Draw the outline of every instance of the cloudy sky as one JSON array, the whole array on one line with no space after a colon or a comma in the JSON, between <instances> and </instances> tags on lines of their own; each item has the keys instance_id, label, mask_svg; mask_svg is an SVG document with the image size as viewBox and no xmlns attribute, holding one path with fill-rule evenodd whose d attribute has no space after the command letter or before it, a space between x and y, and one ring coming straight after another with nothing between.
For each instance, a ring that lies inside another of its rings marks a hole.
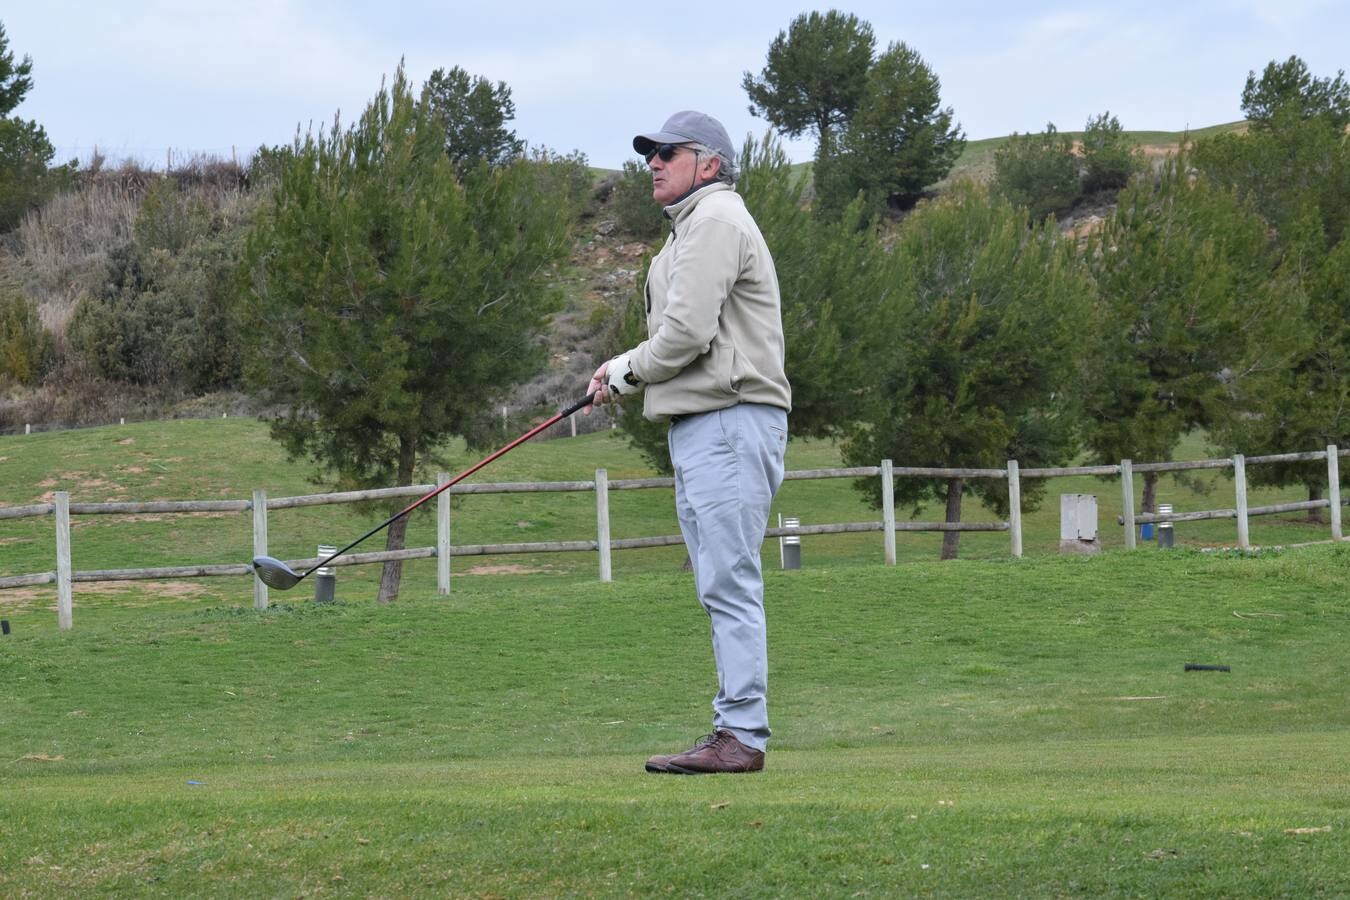
<instances>
[{"instance_id":1,"label":"cloudy sky","mask_svg":"<svg viewBox=\"0 0 1350 900\"><path fill-rule=\"evenodd\" d=\"M4 5L0 17L15 55L33 57L35 87L15 113L44 124L61 160L88 156L95 146L113 161L130 156L151 165L195 154L243 155L262 144L288 143L301 130L357 114L401 60L418 84L434 70L459 65L471 73L509 84L516 107L515 131L532 145L585 153L592 164L614 169L633 156L628 142L635 131L655 129L674 110L697 107L722 119L735 139L764 134L766 123L749 115L741 77L762 68L768 44L799 12L832 8L741 0L737 2L452 2L261 0L203 3L192 0L123 0L117 4L44 0ZM1240 120L1239 97L1247 72L1297 53L1319 77L1350 67L1350 4L1344 0L1079 0L1075 2L867 2L835 6L872 24L880 46L903 40L922 55L941 78L943 97L972 140L1041 128L1050 120L1063 130L1080 130L1088 117L1109 109L1128 130L1179 130ZM809 159L814 145L804 139L788 146L794 160Z\"/></svg>"}]
</instances>

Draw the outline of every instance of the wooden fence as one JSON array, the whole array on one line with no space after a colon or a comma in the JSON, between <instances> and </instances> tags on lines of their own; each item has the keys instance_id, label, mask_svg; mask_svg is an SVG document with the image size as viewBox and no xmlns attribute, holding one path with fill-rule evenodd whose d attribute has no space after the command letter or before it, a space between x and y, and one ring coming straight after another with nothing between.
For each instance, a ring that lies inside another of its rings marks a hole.
<instances>
[{"instance_id":1,"label":"wooden fence","mask_svg":"<svg viewBox=\"0 0 1350 900\"><path fill-rule=\"evenodd\" d=\"M1138 524L1233 518L1237 523L1237 545L1249 550L1248 518L1301 510L1329 508L1331 540L1343 540L1338 459L1350 453L1331 444L1324 451L1166 463L1134 463L1127 459L1118 465L1022 469L1014 459L1003 469L899 467L884 459L880 466L789 471L784 480L880 477L882 489L882 520L769 528L765 538L882 531L884 564L896 564L896 532L1009 532L1011 556L1022 557L1021 480L1084 475L1120 477L1124 513L1116 521L1123 527L1126 549L1135 549ZM605 469L598 469L594 481L458 484L438 496L436 546L346 554L328 564L337 567L436 557L438 564L438 593L449 594L451 559L456 556L556 552L598 552L600 581L612 580L612 551L682 544L681 535L613 539L610 532L608 494L614 490L673 489L674 478L609 480ZM252 575L250 564L209 564L151 568L71 571L70 516L75 515L169 514L199 512L252 512L254 556L268 555L268 511L334 504L421 496L433 490L434 484L372 490L275 498L258 489L250 500L71 503L68 492L57 492L52 503L0 508L0 520L53 515L56 523L56 571L0 577L0 589L57 583L58 623L62 631L72 627L73 584L85 582ZM596 494L597 537L585 540L498 544L451 545L450 495L561 491L592 491ZM895 478L1007 479L1011 514L1007 522L896 522L893 490ZM1135 513L1133 475L1138 472L1163 472L1232 468L1235 487L1235 507L1166 515ZM1246 466L1252 464L1326 460L1329 489L1326 499L1255 507L1247 506ZM268 587L254 578L254 607L264 610L269 604ZM317 557L287 561L296 570L309 568L321 560ZM450 476L440 472L437 485L445 484Z\"/></svg>"}]
</instances>

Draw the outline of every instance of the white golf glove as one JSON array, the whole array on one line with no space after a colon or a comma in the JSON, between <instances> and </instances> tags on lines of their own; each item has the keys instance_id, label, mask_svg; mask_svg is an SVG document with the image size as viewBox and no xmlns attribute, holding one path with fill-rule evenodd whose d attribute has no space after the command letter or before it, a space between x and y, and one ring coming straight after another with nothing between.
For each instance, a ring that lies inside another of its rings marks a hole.
<instances>
[{"instance_id":1,"label":"white golf glove","mask_svg":"<svg viewBox=\"0 0 1350 900\"><path fill-rule=\"evenodd\" d=\"M634 374L629 363L629 356L627 352L612 359L608 365L606 375L607 386L611 392L621 395L630 395L638 392L645 386Z\"/></svg>"}]
</instances>

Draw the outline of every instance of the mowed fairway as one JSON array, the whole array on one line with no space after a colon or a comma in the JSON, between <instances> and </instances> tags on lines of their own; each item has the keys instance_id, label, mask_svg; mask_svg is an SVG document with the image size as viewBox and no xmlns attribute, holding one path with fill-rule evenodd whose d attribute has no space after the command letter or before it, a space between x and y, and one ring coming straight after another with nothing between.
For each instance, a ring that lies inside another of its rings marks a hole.
<instances>
[{"instance_id":1,"label":"mowed fairway","mask_svg":"<svg viewBox=\"0 0 1350 900\"><path fill-rule=\"evenodd\" d=\"M706 730L714 681L706 624L676 553L617 555L614 583L598 583L592 558L525 558L524 574L456 576L450 597L434 596L434 563L409 565L404 595L389 608L371 603L375 571L340 570L338 604L317 607L304 587L255 612L246 579L214 579L185 594L169 585L76 586L75 630L58 632L49 589L0 596L0 614L14 626L0 644L0 896L317 896L1346 896L1350 889L1350 545L1247 554L1146 550L1087 558L980 558L949 563L909 558L887 569L870 534L866 544L809 542L803 571L768 573L773 743L765 772L753 776L679 777L643 773L647 754L681 749ZM28 448L43 445L57 477L130 481L114 451L196 457L190 484L172 462L135 464L166 484L126 491L133 498L245 495L269 471L299 494L304 481L256 442L257 426L228 424L230 443L193 445L206 423L73 433L63 447L4 439L0 455L30 474L4 482L5 504L34 502L44 475ZM129 522L119 533L108 516L76 521L76 568L229 559L248 534L224 517ZM598 464L624 471L602 436L528 447L500 478L567 478ZM583 538L595 515L584 496L552 506L504 508L496 528ZM51 522L24 520L1 535L6 572L40 570ZM668 495L629 510L635 534L663 532ZM302 545L287 532L322 521L322 511L273 522L274 540ZM342 533L361 531L361 516L329 511ZM466 531L480 506L470 497L455 513ZM1231 672L1183 672L1186 662L1230 665Z\"/></svg>"}]
</instances>

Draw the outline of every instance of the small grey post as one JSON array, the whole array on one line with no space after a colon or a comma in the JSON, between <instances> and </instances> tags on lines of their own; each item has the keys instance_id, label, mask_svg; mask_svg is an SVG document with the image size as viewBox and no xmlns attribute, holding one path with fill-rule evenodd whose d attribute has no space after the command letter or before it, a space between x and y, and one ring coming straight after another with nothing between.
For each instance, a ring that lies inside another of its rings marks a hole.
<instances>
[{"instance_id":1,"label":"small grey post","mask_svg":"<svg viewBox=\"0 0 1350 900\"><path fill-rule=\"evenodd\" d=\"M1330 520L1332 539L1337 540L1343 539L1342 523L1338 450L1336 445L1332 444L1327 446L1328 482L1328 498L1330 505Z\"/></svg>"},{"instance_id":2,"label":"small grey post","mask_svg":"<svg viewBox=\"0 0 1350 900\"><path fill-rule=\"evenodd\" d=\"M788 534L781 537L782 569L800 569L802 564L801 545L801 537L796 534ZM786 529L797 529L800 525L800 519L796 517L782 517L782 527Z\"/></svg>"},{"instance_id":3,"label":"small grey post","mask_svg":"<svg viewBox=\"0 0 1350 900\"><path fill-rule=\"evenodd\" d=\"M1015 460L1008 460L1007 465L1010 516L1009 525L1011 544L1011 553L1014 558L1022 558L1023 552L1019 463Z\"/></svg>"},{"instance_id":4,"label":"small grey post","mask_svg":"<svg viewBox=\"0 0 1350 900\"><path fill-rule=\"evenodd\" d=\"M267 495L265 490L254 490L252 506L253 514L253 557L268 556L268 538ZM268 589L261 579L255 576L253 580L254 584L254 606L256 610L267 610L269 603Z\"/></svg>"},{"instance_id":5,"label":"small grey post","mask_svg":"<svg viewBox=\"0 0 1350 900\"><path fill-rule=\"evenodd\" d=\"M450 593L451 567L451 502L450 491L445 491L437 497L437 587L438 595L445 596ZM438 472L437 485L443 485L449 482L450 476L445 472Z\"/></svg>"},{"instance_id":6,"label":"small grey post","mask_svg":"<svg viewBox=\"0 0 1350 900\"><path fill-rule=\"evenodd\" d=\"M56 534L58 602L58 628L63 631L70 630L73 625L73 609L69 493L64 491L55 492L55 512Z\"/></svg>"},{"instance_id":7,"label":"small grey post","mask_svg":"<svg viewBox=\"0 0 1350 900\"><path fill-rule=\"evenodd\" d=\"M1169 549L1174 547L1175 536L1173 524L1170 520L1157 523L1157 540L1159 549ZM1171 515L1173 511L1173 505L1158 503L1157 508L1158 515Z\"/></svg>"},{"instance_id":8,"label":"small grey post","mask_svg":"<svg viewBox=\"0 0 1350 900\"><path fill-rule=\"evenodd\" d=\"M599 580L603 583L612 582L612 568L610 538L610 527L608 501L608 488L607 469L597 469L595 475L597 526L597 548L599 552Z\"/></svg>"},{"instance_id":9,"label":"small grey post","mask_svg":"<svg viewBox=\"0 0 1350 900\"><path fill-rule=\"evenodd\" d=\"M315 570L315 590L314 601L319 604L335 602L335 568L331 565L326 565ZM320 559L325 559L336 551L336 546L317 545L316 555Z\"/></svg>"},{"instance_id":10,"label":"small grey post","mask_svg":"<svg viewBox=\"0 0 1350 900\"><path fill-rule=\"evenodd\" d=\"M881 464L881 481L883 508L883 520L885 564L889 566L896 566L896 522L894 506L894 486L893 463L891 459L884 459Z\"/></svg>"},{"instance_id":11,"label":"small grey post","mask_svg":"<svg viewBox=\"0 0 1350 900\"><path fill-rule=\"evenodd\" d=\"M1241 454L1237 454L1233 457L1236 503L1238 544L1242 550L1250 549L1247 491L1247 482L1245 474L1245 457Z\"/></svg>"},{"instance_id":12,"label":"small grey post","mask_svg":"<svg viewBox=\"0 0 1350 900\"><path fill-rule=\"evenodd\" d=\"M1125 549L1130 550L1136 549L1135 518L1132 467L1131 459L1123 459L1120 464L1121 472L1122 502L1123 500L1122 515L1124 526Z\"/></svg>"}]
</instances>

